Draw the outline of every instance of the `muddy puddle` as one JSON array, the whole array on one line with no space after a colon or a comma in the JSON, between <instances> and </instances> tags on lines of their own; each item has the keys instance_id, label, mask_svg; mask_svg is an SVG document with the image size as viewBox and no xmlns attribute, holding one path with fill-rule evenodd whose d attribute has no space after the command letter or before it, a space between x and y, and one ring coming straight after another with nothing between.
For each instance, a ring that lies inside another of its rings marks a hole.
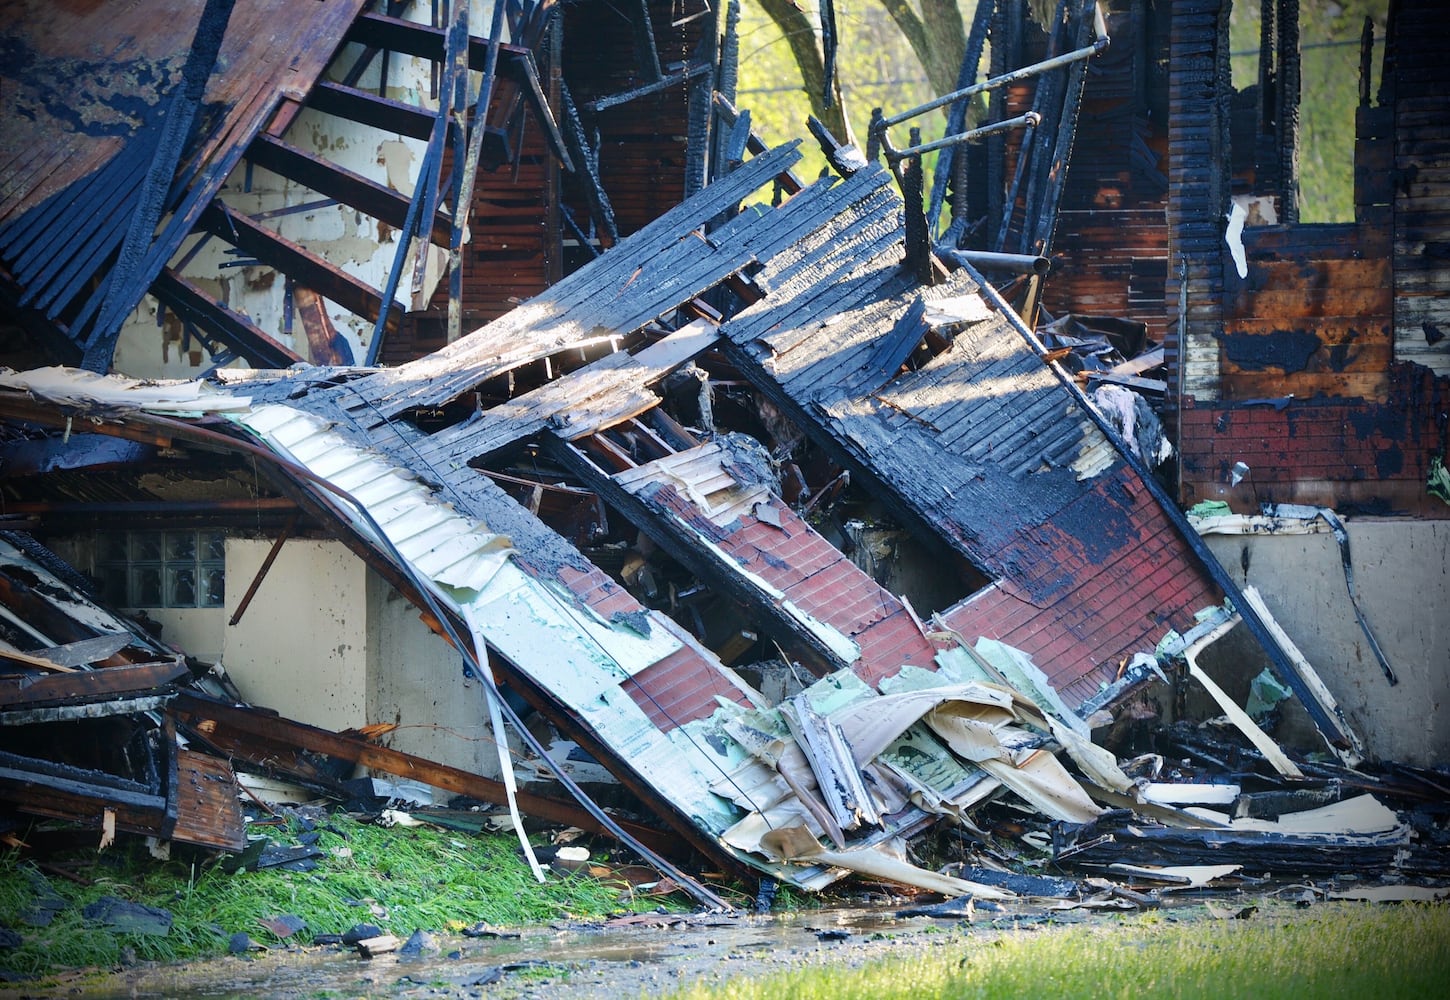
<instances>
[{"instance_id":1,"label":"muddy puddle","mask_svg":"<svg viewBox=\"0 0 1450 1000\"><path fill-rule=\"evenodd\" d=\"M340 946L277 948L257 954L175 966L136 967L116 973L102 982L70 983L44 995L167 998L240 997L271 998L381 996L404 997L557 997L592 1000L662 993L700 979L717 980L771 972L821 961L856 964L905 947L927 947L945 940L942 931L969 925L974 933L1083 922L1100 912L1016 903L998 910L979 908L970 913L948 909L936 915L901 916L905 903L888 908L819 909L765 916L641 915L626 923L556 925L519 931L518 936L473 938L443 933L434 938L440 950L417 955L388 954L368 959ZM1164 896L1162 908L1201 907L1201 893Z\"/></svg>"}]
</instances>

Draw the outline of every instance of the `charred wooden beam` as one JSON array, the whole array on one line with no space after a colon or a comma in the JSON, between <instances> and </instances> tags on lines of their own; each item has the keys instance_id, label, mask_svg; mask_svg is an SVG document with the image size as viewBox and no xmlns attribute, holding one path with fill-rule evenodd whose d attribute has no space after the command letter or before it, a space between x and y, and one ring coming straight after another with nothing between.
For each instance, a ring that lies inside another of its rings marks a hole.
<instances>
[{"instance_id":1,"label":"charred wooden beam","mask_svg":"<svg viewBox=\"0 0 1450 1000\"><path fill-rule=\"evenodd\" d=\"M996 0L978 0L957 80L957 90L963 89L975 83L977 73L992 17L996 8ZM953 146L952 151L939 157L934 170L927 217L934 221L939 218L949 181L958 165L958 161L965 162L965 150ZM969 99L959 99L951 105L944 134L956 134L966 130L967 114L970 103ZM960 213L958 207L954 204L952 214L954 223Z\"/></svg>"},{"instance_id":2,"label":"charred wooden beam","mask_svg":"<svg viewBox=\"0 0 1450 1000\"><path fill-rule=\"evenodd\" d=\"M171 269L165 269L151 286L151 292L161 303L219 340L257 368L286 368L304 359L259 328L248 318L214 299L206 292Z\"/></svg>"},{"instance_id":3,"label":"charred wooden beam","mask_svg":"<svg viewBox=\"0 0 1450 1000\"><path fill-rule=\"evenodd\" d=\"M462 289L463 283L462 250L468 219L473 202L477 173L487 130L487 119L497 80L499 45L503 22L503 5L495 4L485 67L474 108L472 129L465 142L460 142L455 146L454 179L454 215L450 231L449 250L448 321L447 336L450 343L462 335ZM466 92L466 76L463 82Z\"/></svg>"},{"instance_id":4,"label":"charred wooden beam","mask_svg":"<svg viewBox=\"0 0 1450 1000\"><path fill-rule=\"evenodd\" d=\"M369 92L339 83L322 81L310 91L307 100L308 106L325 113L423 141L430 137L436 115L411 104L375 95Z\"/></svg>"},{"instance_id":5,"label":"charred wooden beam","mask_svg":"<svg viewBox=\"0 0 1450 1000\"><path fill-rule=\"evenodd\" d=\"M603 188L599 175L597 150L592 148L586 135L577 107L567 86L561 84L562 107L564 118L564 134L569 150L578 164L591 214L612 243L618 241L619 234L612 206Z\"/></svg>"},{"instance_id":6,"label":"charred wooden beam","mask_svg":"<svg viewBox=\"0 0 1450 1000\"><path fill-rule=\"evenodd\" d=\"M376 321L383 313L383 298L379 291L303 247L275 233L244 215L232 212L221 202L215 201L200 215L199 226L250 254L264 263L289 275L299 282L365 319ZM396 329L403 311L394 303L387 312L386 327Z\"/></svg>"},{"instance_id":7,"label":"charred wooden beam","mask_svg":"<svg viewBox=\"0 0 1450 1000\"><path fill-rule=\"evenodd\" d=\"M644 96L664 91L675 86L706 75L712 69L708 63L701 61L690 62L683 70L658 77L651 82L638 87L599 98L584 105L585 110L596 112L627 103Z\"/></svg>"},{"instance_id":8,"label":"charred wooden beam","mask_svg":"<svg viewBox=\"0 0 1450 1000\"><path fill-rule=\"evenodd\" d=\"M1053 138L1051 158L1042 177L1044 189L1034 217L1031 202L1025 225L1031 228L1024 232L1024 248L1045 257L1050 251L1057 222L1058 210L1066 183L1069 159L1075 139L1086 79L1087 65L1083 60L1072 64L1067 71L1056 134ZM1090 24L1089 7L1080 10L1076 41L1079 47L1086 43Z\"/></svg>"},{"instance_id":9,"label":"charred wooden beam","mask_svg":"<svg viewBox=\"0 0 1450 1000\"><path fill-rule=\"evenodd\" d=\"M345 37L349 41L440 62L445 59L447 29L376 13L364 13L354 20ZM520 64L532 54L526 47L501 42L500 49L503 56L503 74L519 83L524 82ZM470 35L468 42L468 64L470 69L482 71L486 63L489 39Z\"/></svg>"},{"instance_id":10,"label":"charred wooden beam","mask_svg":"<svg viewBox=\"0 0 1450 1000\"><path fill-rule=\"evenodd\" d=\"M662 72L657 48L655 44L654 33L649 11L649 0L635 0L633 14L629 19L633 35L637 69L648 80L657 81L661 78Z\"/></svg>"},{"instance_id":11,"label":"charred wooden beam","mask_svg":"<svg viewBox=\"0 0 1450 1000\"><path fill-rule=\"evenodd\" d=\"M127 694L154 693L189 675L189 669L180 658L170 661L112 666L94 670L72 670L39 676L14 674L0 676L0 708L37 707L116 698Z\"/></svg>"},{"instance_id":12,"label":"charred wooden beam","mask_svg":"<svg viewBox=\"0 0 1450 1000\"><path fill-rule=\"evenodd\" d=\"M294 777L314 785L334 785L318 771L311 757L320 754L410 779L493 804L507 804L507 793L502 783L463 770L378 745L356 736L335 733L250 709L222 704L191 692L183 692L168 706L168 712L186 727L205 730L205 740L226 753L284 777ZM541 820L577 826L594 833L610 834L577 804L522 791L517 793L518 806L525 814ZM623 820L617 820L629 833L655 850L670 851L674 840L663 832Z\"/></svg>"},{"instance_id":13,"label":"charred wooden beam","mask_svg":"<svg viewBox=\"0 0 1450 1000\"><path fill-rule=\"evenodd\" d=\"M1280 201L1279 218L1282 224L1293 224L1299 222L1298 171L1301 83L1299 40L1299 3L1287 0L1277 0L1277 43L1278 57L1276 122L1278 134Z\"/></svg>"},{"instance_id":14,"label":"charred wooden beam","mask_svg":"<svg viewBox=\"0 0 1450 1000\"><path fill-rule=\"evenodd\" d=\"M411 200L393 189L270 136L260 135L249 147L247 157L252 162L386 223L396 229L403 228ZM437 246L448 246L451 220L446 216L436 212L428 236Z\"/></svg>"},{"instance_id":15,"label":"charred wooden beam","mask_svg":"<svg viewBox=\"0 0 1450 1000\"><path fill-rule=\"evenodd\" d=\"M153 528L163 524L169 528L214 528L226 526L274 529L285 523L286 518L297 510L297 504L285 498L263 497L246 500L82 502L18 501L7 505L7 510L19 516L38 518L38 526L49 532L75 529L145 527Z\"/></svg>"}]
</instances>

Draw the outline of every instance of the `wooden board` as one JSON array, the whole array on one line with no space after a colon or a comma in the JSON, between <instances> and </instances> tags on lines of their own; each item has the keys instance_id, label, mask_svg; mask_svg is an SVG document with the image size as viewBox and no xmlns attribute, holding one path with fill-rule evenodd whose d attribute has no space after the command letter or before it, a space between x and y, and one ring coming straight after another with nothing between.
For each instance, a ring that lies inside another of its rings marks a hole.
<instances>
[{"instance_id":1,"label":"wooden board","mask_svg":"<svg viewBox=\"0 0 1450 1000\"><path fill-rule=\"evenodd\" d=\"M246 830L238 797L239 791L235 775L226 761L183 748L177 751L176 821L172 833L172 840L226 851L239 852L246 846Z\"/></svg>"}]
</instances>

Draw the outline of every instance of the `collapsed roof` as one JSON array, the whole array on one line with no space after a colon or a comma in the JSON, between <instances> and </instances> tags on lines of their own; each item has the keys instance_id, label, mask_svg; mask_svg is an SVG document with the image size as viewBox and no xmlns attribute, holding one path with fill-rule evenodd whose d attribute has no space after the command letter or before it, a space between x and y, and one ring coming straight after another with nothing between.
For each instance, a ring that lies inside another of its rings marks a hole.
<instances>
[{"instance_id":1,"label":"collapsed roof","mask_svg":"<svg viewBox=\"0 0 1450 1000\"><path fill-rule=\"evenodd\" d=\"M731 866L749 865L813 888L849 869L926 882L882 847L1005 786L1057 819L1084 823L1102 810L1040 745L1049 732L1110 792L1127 781L1087 740L1083 717L1156 667L1153 651L1170 632L1194 633L1196 615L1225 605L1256 619L1140 464L994 293L964 268L925 282L903 266L904 213L888 172L871 166L809 185L775 207L750 201L797 161L793 146L763 152L517 310L425 359L380 371L305 368L167 386L51 368L0 379L0 414L58 427L83 419L98 433L265 455L275 480L421 607L479 674L490 674L586 747L701 852ZM781 497L768 441L683 427L663 410L661 382L711 351L925 543L950 554L962 577L986 585L926 620L866 575ZM524 442L543 449L700 576L756 615L819 680L785 703L771 704L669 614L648 606L479 470ZM1265 650L1314 712L1330 742L1346 743L1335 719L1276 644Z\"/></svg>"}]
</instances>

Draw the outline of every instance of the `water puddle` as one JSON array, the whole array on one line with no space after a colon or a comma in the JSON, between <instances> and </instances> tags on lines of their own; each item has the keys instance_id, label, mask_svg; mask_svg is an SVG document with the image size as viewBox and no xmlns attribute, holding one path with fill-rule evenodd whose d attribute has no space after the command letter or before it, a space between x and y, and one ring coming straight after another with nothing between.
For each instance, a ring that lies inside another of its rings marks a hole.
<instances>
[{"instance_id":1,"label":"water puddle","mask_svg":"<svg viewBox=\"0 0 1450 1000\"><path fill-rule=\"evenodd\" d=\"M1054 923L1079 923L1092 917L1086 910L1054 912L1045 907L1014 903L1010 908L955 915L901 917L892 909L821 909L765 916L651 915L629 918L630 923L561 925L522 931L517 937L484 938L438 935L441 951L415 956L391 954L369 959L335 946L284 949L181 966L130 969L89 990L70 988L56 995L93 996L124 994L144 998L270 998L380 996L405 997L568 997L592 1000L661 992L697 979L762 973L827 957L835 950L861 961L901 944L968 923L982 931ZM1163 903L1202 903L1202 895Z\"/></svg>"}]
</instances>

